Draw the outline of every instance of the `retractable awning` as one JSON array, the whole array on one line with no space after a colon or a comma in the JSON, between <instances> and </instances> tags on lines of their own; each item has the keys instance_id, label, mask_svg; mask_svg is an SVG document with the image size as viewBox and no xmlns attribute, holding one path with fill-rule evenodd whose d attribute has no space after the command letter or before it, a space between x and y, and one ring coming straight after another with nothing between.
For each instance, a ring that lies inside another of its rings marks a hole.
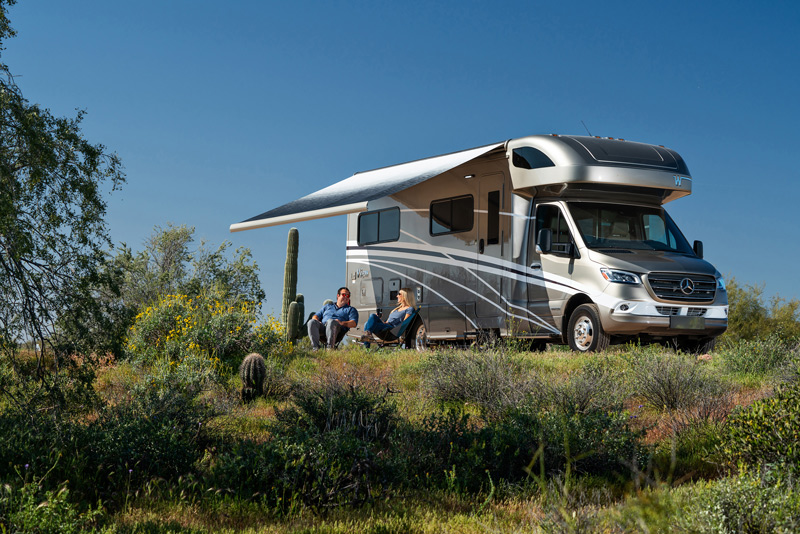
<instances>
[{"instance_id":1,"label":"retractable awning","mask_svg":"<svg viewBox=\"0 0 800 534\"><path fill-rule=\"evenodd\" d=\"M423 182L504 145L503 142L472 149L359 173L316 192L241 222L230 225L230 232L247 230L365 211L369 201L391 195Z\"/></svg>"}]
</instances>

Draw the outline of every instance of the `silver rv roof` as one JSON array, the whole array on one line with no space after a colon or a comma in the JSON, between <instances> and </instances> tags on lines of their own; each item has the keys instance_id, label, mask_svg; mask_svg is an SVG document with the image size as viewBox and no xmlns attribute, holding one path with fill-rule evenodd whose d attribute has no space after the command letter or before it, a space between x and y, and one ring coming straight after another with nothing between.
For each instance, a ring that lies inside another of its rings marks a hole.
<instances>
[{"instance_id":1,"label":"silver rv roof","mask_svg":"<svg viewBox=\"0 0 800 534\"><path fill-rule=\"evenodd\" d=\"M395 194L502 147L506 149L513 189L517 193L532 195L536 190L557 187L598 188L619 187L659 191L664 203L691 193L691 178L684 162L677 153L664 147L609 138L551 135L535 135L511 140L453 153L359 173L316 192L231 226L230 232L246 230L364 211L369 201Z\"/></svg>"}]
</instances>

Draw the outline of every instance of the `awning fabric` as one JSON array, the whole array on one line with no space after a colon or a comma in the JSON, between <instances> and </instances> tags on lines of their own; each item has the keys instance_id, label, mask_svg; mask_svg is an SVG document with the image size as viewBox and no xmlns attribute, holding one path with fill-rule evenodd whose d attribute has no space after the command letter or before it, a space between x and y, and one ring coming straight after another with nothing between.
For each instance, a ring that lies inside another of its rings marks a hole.
<instances>
[{"instance_id":1,"label":"awning fabric","mask_svg":"<svg viewBox=\"0 0 800 534\"><path fill-rule=\"evenodd\" d=\"M477 148L359 173L316 192L231 226L229 231L234 232L358 212L366 210L368 201L384 197L406 189L434 177L502 146L503 142Z\"/></svg>"}]
</instances>

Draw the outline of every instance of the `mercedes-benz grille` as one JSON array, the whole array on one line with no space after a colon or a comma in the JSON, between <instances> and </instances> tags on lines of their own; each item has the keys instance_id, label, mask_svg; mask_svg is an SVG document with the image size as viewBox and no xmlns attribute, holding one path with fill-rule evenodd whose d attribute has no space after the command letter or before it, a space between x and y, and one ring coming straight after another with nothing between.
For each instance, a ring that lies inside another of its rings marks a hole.
<instances>
[{"instance_id":1,"label":"mercedes-benz grille","mask_svg":"<svg viewBox=\"0 0 800 534\"><path fill-rule=\"evenodd\" d=\"M650 273L647 278L650 288L657 297L664 300L687 302L714 301L716 288L716 280L713 276L693 274L659 273Z\"/></svg>"}]
</instances>

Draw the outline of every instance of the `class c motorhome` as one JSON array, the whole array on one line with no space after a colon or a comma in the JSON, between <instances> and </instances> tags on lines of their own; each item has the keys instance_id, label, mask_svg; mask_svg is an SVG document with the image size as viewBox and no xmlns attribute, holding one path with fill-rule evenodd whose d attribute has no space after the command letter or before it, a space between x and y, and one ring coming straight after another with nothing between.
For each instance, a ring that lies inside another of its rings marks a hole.
<instances>
[{"instance_id":1,"label":"class c motorhome","mask_svg":"<svg viewBox=\"0 0 800 534\"><path fill-rule=\"evenodd\" d=\"M230 227L236 231L347 214L346 281L363 323L371 312L392 309L399 288L413 288L420 310L411 335L420 351L431 344L468 343L484 338L511 337L530 340L533 346L561 342L580 352L601 350L613 342L631 340L669 342L684 350L707 351L727 326L727 295L721 274L703 258L702 242L689 243L662 205L691 193L692 178L682 158L669 148L619 139L560 135L536 135L356 174L317 192Z\"/></svg>"}]
</instances>

